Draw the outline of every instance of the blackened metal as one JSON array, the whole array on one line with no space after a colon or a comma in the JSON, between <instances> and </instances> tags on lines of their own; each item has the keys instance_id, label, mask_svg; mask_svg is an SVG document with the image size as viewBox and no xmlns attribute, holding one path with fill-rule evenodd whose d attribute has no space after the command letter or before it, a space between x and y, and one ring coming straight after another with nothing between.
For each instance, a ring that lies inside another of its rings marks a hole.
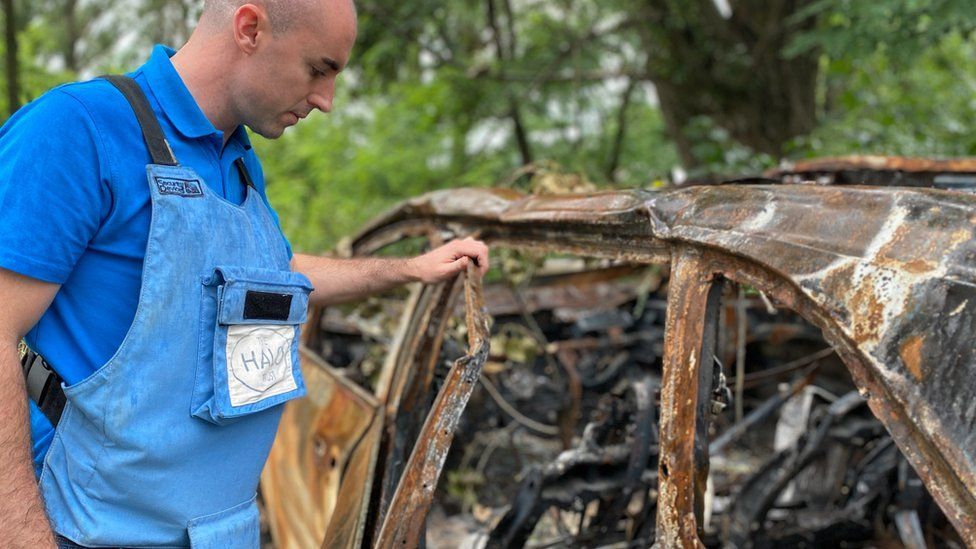
<instances>
[{"instance_id":1,"label":"blackened metal","mask_svg":"<svg viewBox=\"0 0 976 549\"><path fill-rule=\"evenodd\" d=\"M779 495L790 481L815 458L825 442L831 428L835 423L864 402L858 393L854 391L842 397L830 405L825 415L805 439L802 444L779 453L766 463L760 472L749 479L737 496L730 514L728 537L729 543L735 547L751 547L763 534L764 518Z\"/></svg>"},{"instance_id":2,"label":"blackened metal","mask_svg":"<svg viewBox=\"0 0 976 549\"><path fill-rule=\"evenodd\" d=\"M482 368L488 356L489 344L489 331L481 284L481 273L473 264L469 264L465 279L466 321L469 349L467 354L455 362L434 402L407 463L377 537L376 545L380 547L401 547L414 548L420 545L427 514L459 420L473 391Z\"/></svg>"},{"instance_id":3,"label":"blackened metal","mask_svg":"<svg viewBox=\"0 0 976 549\"><path fill-rule=\"evenodd\" d=\"M385 404L384 435L381 439L377 470L382 472L379 482L374 483L374 493L370 499L370 508L366 530L367 545L371 546L386 516L404 467L412 450L431 403L430 384L433 378L433 370L457 288L456 282L452 281L422 288L408 306L407 331L401 335L391 358L393 366L385 370L392 375L389 379L381 380L377 395Z\"/></svg>"},{"instance_id":4,"label":"blackened metal","mask_svg":"<svg viewBox=\"0 0 976 549\"><path fill-rule=\"evenodd\" d=\"M694 505L699 537L704 533L704 498L709 472L709 427L713 418L713 391L717 386L722 373L716 355L716 346L718 338L719 321L724 282L720 279L713 281L709 290L704 315L704 323L699 356L697 402L695 413L694 454L694 488L695 498Z\"/></svg>"},{"instance_id":5,"label":"blackened metal","mask_svg":"<svg viewBox=\"0 0 976 549\"><path fill-rule=\"evenodd\" d=\"M714 455L722 453L728 445L734 442L744 435L753 427L768 418L782 407L784 403L798 393L813 381L818 373L818 368L812 367L810 371L789 386L786 390L782 391L771 397L755 408L739 422L727 429L709 444L709 454Z\"/></svg>"},{"instance_id":6,"label":"blackened metal","mask_svg":"<svg viewBox=\"0 0 976 549\"><path fill-rule=\"evenodd\" d=\"M965 193L923 189L799 185L747 186L730 185L662 191L624 191L577 195L524 197L512 191L468 189L444 191L413 199L371 224L351 245L357 253L367 252L419 229L446 225L459 235L477 229L491 244L644 262L668 261L673 246L683 245L716 254L724 277L753 286L821 329L868 399L872 412L885 425L958 531L969 544L976 546L976 399L976 385L968 382L976 365L976 347L971 345L976 315L976 197Z\"/></svg>"},{"instance_id":7,"label":"blackened metal","mask_svg":"<svg viewBox=\"0 0 976 549\"><path fill-rule=\"evenodd\" d=\"M633 395L635 407L633 426L633 436L630 454L623 477L623 484L615 493L607 494L601 502L599 514L591 523L592 534L599 539L605 539L616 527L625 514L626 509L635 493L646 492L649 487L641 480L646 474L651 453L657 448L656 413L654 394L658 381L647 373L630 383L630 390Z\"/></svg>"},{"instance_id":8,"label":"blackened metal","mask_svg":"<svg viewBox=\"0 0 976 549\"><path fill-rule=\"evenodd\" d=\"M620 518L621 509L614 503L623 490L631 494L644 489L654 481L648 474L653 470L658 453L653 418L654 408L652 394L657 382L652 376L642 376L630 385L636 423L633 437L628 443L608 444L609 436L632 415L623 405L623 400L610 397L603 399L576 446L561 453L554 462L530 467L520 484L511 507L490 532L487 547L493 548L522 547L547 509L554 508L577 511L593 500L610 501L599 517L594 518L588 531L578 533L576 541L583 546L591 546L596 540L607 542L607 525L610 520ZM653 513L653 500L646 500L647 513Z\"/></svg>"}]
</instances>

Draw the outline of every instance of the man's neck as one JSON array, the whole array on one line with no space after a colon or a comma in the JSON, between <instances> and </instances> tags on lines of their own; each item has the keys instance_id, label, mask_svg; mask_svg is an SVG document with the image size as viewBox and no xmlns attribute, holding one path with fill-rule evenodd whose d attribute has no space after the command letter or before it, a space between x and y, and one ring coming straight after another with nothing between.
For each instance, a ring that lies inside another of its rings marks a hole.
<instances>
[{"instance_id":1,"label":"man's neck","mask_svg":"<svg viewBox=\"0 0 976 549\"><path fill-rule=\"evenodd\" d=\"M223 132L225 144L240 123L232 113L226 100L226 86L217 67L222 63L218 44L205 44L192 37L171 59L174 67L192 96L203 113L216 129Z\"/></svg>"}]
</instances>

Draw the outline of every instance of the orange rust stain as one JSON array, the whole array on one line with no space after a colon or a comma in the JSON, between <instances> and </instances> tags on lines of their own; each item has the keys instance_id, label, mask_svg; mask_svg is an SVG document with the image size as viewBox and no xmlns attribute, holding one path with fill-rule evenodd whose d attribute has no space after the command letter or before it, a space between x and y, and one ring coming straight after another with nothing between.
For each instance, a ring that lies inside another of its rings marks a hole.
<instances>
[{"instance_id":1,"label":"orange rust stain","mask_svg":"<svg viewBox=\"0 0 976 549\"><path fill-rule=\"evenodd\" d=\"M875 292L874 285L867 280L857 288L850 301L849 309L852 314L854 338L858 343L863 343L868 340L878 337L883 327L883 318L884 306L878 298Z\"/></svg>"},{"instance_id":2,"label":"orange rust stain","mask_svg":"<svg viewBox=\"0 0 976 549\"><path fill-rule=\"evenodd\" d=\"M853 276L857 265L853 262L846 262L840 266L832 268L824 274L821 285L828 293L832 293L836 295L841 295L847 292L850 287Z\"/></svg>"},{"instance_id":3,"label":"orange rust stain","mask_svg":"<svg viewBox=\"0 0 976 549\"><path fill-rule=\"evenodd\" d=\"M938 266L933 262L927 261L920 259L910 261L906 262L901 265L907 272L914 274L921 274L935 270Z\"/></svg>"},{"instance_id":4,"label":"orange rust stain","mask_svg":"<svg viewBox=\"0 0 976 549\"><path fill-rule=\"evenodd\" d=\"M830 187L830 191L822 193L824 204L827 206L835 206L840 207L849 206L850 200L848 193L838 188L837 189Z\"/></svg>"},{"instance_id":5,"label":"orange rust stain","mask_svg":"<svg viewBox=\"0 0 976 549\"><path fill-rule=\"evenodd\" d=\"M921 381L923 377L922 366L922 357L921 352L924 340L920 335L914 335L907 338L905 342L901 345L899 353L902 360L916 381Z\"/></svg>"},{"instance_id":6,"label":"orange rust stain","mask_svg":"<svg viewBox=\"0 0 976 549\"><path fill-rule=\"evenodd\" d=\"M906 224L902 224L897 227L888 241L879 249L877 254L879 258L886 257L892 257L893 252L897 253L899 246L905 239L909 232L909 226ZM917 249L913 252L918 253ZM916 242L916 249L918 246Z\"/></svg>"}]
</instances>

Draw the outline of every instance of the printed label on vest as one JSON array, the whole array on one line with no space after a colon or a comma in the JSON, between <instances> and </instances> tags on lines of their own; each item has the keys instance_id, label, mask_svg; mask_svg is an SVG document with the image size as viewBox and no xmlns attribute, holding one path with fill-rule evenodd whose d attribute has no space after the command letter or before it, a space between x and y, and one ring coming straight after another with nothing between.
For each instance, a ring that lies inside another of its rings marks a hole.
<instances>
[{"instance_id":1,"label":"printed label on vest","mask_svg":"<svg viewBox=\"0 0 976 549\"><path fill-rule=\"evenodd\" d=\"M199 197L203 196L200 182L196 180L181 179L177 178L155 176L155 182L160 193L166 195L176 195L184 197Z\"/></svg>"},{"instance_id":2,"label":"printed label on vest","mask_svg":"<svg viewBox=\"0 0 976 549\"><path fill-rule=\"evenodd\" d=\"M292 349L296 331L295 326L249 325L233 325L228 327L226 350L228 387L231 405L236 407L254 403L270 397L297 389L293 374Z\"/></svg>"}]
</instances>

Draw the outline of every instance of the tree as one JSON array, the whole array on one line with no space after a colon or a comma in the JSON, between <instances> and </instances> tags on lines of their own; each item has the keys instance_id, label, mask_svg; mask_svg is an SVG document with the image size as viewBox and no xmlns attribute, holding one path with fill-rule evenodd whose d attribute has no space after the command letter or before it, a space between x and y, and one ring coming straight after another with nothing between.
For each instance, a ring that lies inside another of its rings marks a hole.
<instances>
[{"instance_id":1,"label":"tree","mask_svg":"<svg viewBox=\"0 0 976 549\"><path fill-rule=\"evenodd\" d=\"M153 43L164 43L176 48L186 42L202 9L202 3L198 0L141 0L137 11L138 17L136 24L144 29L146 37Z\"/></svg>"},{"instance_id":2,"label":"tree","mask_svg":"<svg viewBox=\"0 0 976 549\"><path fill-rule=\"evenodd\" d=\"M112 5L116 3L111 0L47 0L42 12L44 22L53 41L52 49L62 60L65 68L71 75L77 75L99 63L104 62L118 39L118 25L104 24L116 13L111 10Z\"/></svg>"},{"instance_id":3,"label":"tree","mask_svg":"<svg viewBox=\"0 0 976 549\"><path fill-rule=\"evenodd\" d=\"M700 165L688 129L696 117L705 116L729 133L734 140L758 152L780 158L786 143L795 137L809 133L816 125L815 93L818 74L818 49L811 48L790 58L783 55L783 49L796 38L814 27L817 18L803 11L813 0L730 0L730 12L722 14L714 0L639 0L634 7L640 23L638 32L646 57L646 70L656 88L669 135L678 147L683 164L688 167Z\"/></svg>"},{"instance_id":4,"label":"tree","mask_svg":"<svg viewBox=\"0 0 976 549\"><path fill-rule=\"evenodd\" d=\"M976 91L976 14L967 0L889 0L885 2L854 2L847 0L818 0L807 9L818 18L818 26L787 47L786 56L812 48L824 51L822 65L825 69L819 93L822 98L817 129L795 143L795 156L835 155L855 152L915 156L976 156L976 137L971 130L976 124L976 112L970 99Z\"/></svg>"},{"instance_id":5,"label":"tree","mask_svg":"<svg viewBox=\"0 0 976 549\"><path fill-rule=\"evenodd\" d=\"M909 61L925 49L936 46L946 37L954 33L967 35L976 30L976 14L970 0L887 0L883 2L865 2L853 0L816 0L809 3L800 15L816 17L819 23L816 28L798 37L787 49L787 56L820 48L831 58L863 58L883 49L897 59Z\"/></svg>"},{"instance_id":6,"label":"tree","mask_svg":"<svg viewBox=\"0 0 976 549\"><path fill-rule=\"evenodd\" d=\"M2 6L4 18L6 88L7 112L9 116L21 106L20 93L20 72L18 35L20 27L14 0L2 0Z\"/></svg>"},{"instance_id":7,"label":"tree","mask_svg":"<svg viewBox=\"0 0 976 549\"><path fill-rule=\"evenodd\" d=\"M782 158L858 152L939 155L976 154L976 110L968 103L976 90L976 13L965 0L632 0L359 0L360 33L347 74L340 79L334 114L312 117L275 143L253 138L265 164L271 200L281 212L284 229L298 249L322 250L398 199L435 189L467 185L527 185L534 167L567 171L604 185L649 186L680 164L702 173L755 173ZM157 41L178 47L187 37L202 4L196 0L0 0L12 48L3 44L5 97L26 102L58 82L137 66ZM120 45L116 29L132 29L130 41Z\"/></svg>"}]
</instances>

